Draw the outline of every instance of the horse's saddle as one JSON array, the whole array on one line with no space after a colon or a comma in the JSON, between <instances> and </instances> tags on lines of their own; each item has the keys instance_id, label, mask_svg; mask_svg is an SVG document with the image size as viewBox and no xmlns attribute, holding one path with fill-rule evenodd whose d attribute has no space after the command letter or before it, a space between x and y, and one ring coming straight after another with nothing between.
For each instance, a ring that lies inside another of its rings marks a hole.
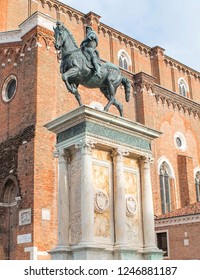
<instances>
[{"instance_id":1,"label":"horse's saddle","mask_svg":"<svg viewBox=\"0 0 200 280\"><path fill-rule=\"evenodd\" d=\"M94 67L92 62L92 58L90 54L88 53L86 48L82 48L82 52L86 59L86 65L91 69L95 68ZM95 49L93 54L95 57L98 64L101 65L100 60L99 54L98 50Z\"/></svg>"}]
</instances>

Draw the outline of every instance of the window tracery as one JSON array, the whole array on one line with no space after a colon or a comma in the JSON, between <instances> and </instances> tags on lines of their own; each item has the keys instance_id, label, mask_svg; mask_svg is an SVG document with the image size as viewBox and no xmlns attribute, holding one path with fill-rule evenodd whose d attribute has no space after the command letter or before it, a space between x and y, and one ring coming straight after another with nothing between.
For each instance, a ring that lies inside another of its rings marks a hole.
<instances>
[{"instance_id":1,"label":"window tracery","mask_svg":"<svg viewBox=\"0 0 200 280\"><path fill-rule=\"evenodd\" d=\"M126 70L129 70L129 67L132 65L131 60L128 54L125 50L120 50L118 53L118 57L119 65L120 67Z\"/></svg>"},{"instance_id":2,"label":"window tracery","mask_svg":"<svg viewBox=\"0 0 200 280\"><path fill-rule=\"evenodd\" d=\"M187 84L183 78L181 78L180 80L179 78L178 85L179 87L179 91L180 95L181 95L185 97L187 97L188 88Z\"/></svg>"},{"instance_id":3,"label":"window tracery","mask_svg":"<svg viewBox=\"0 0 200 280\"><path fill-rule=\"evenodd\" d=\"M169 173L170 175L169 169L169 165L165 161L161 164L160 169L159 177L160 179L160 187L161 199L161 203L162 213L164 214L171 211L171 202L170 185L170 178Z\"/></svg>"},{"instance_id":4,"label":"window tracery","mask_svg":"<svg viewBox=\"0 0 200 280\"><path fill-rule=\"evenodd\" d=\"M195 176L195 180L196 194L197 200L199 203L200 199L200 171L197 171Z\"/></svg>"}]
</instances>

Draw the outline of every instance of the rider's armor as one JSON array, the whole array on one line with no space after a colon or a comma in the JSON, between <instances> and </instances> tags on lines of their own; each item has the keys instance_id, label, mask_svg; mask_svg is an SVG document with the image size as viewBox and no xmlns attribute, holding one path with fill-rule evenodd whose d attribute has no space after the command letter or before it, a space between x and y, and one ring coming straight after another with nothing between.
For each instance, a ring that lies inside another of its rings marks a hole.
<instances>
[{"instance_id":1,"label":"rider's armor","mask_svg":"<svg viewBox=\"0 0 200 280\"><path fill-rule=\"evenodd\" d=\"M86 38L82 41L81 46L83 48L83 52L86 56L86 58L87 58L89 54L89 58L90 58L95 71L95 75L101 77L100 74L99 58L99 54L96 48L98 45L98 38L96 33L95 33L89 25L87 28L86 26Z\"/></svg>"}]
</instances>

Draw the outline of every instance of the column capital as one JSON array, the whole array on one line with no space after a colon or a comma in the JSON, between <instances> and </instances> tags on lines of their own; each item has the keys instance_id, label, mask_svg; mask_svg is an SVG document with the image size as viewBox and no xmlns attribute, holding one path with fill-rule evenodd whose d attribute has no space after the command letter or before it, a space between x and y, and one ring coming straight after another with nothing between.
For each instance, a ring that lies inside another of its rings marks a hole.
<instances>
[{"instance_id":1,"label":"column capital","mask_svg":"<svg viewBox=\"0 0 200 280\"><path fill-rule=\"evenodd\" d=\"M71 151L66 149L65 149L62 154L63 155L61 155L66 162L66 163L70 164L71 162Z\"/></svg>"},{"instance_id":2,"label":"column capital","mask_svg":"<svg viewBox=\"0 0 200 280\"><path fill-rule=\"evenodd\" d=\"M141 166L145 166L149 165L150 168L150 164L152 164L154 160L153 159L151 156L144 156L139 158L139 162Z\"/></svg>"},{"instance_id":3,"label":"column capital","mask_svg":"<svg viewBox=\"0 0 200 280\"><path fill-rule=\"evenodd\" d=\"M69 164L71 161L71 152L69 150L65 149L55 149L57 150L53 151L53 157L56 158L57 158L62 161L63 160L67 163Z\"/></svg>"},{"instance_id":4,"label":"column capital","mask_svg":"<svg viewBox=\"0 0 200 280\"><path fill-rule=\"evenodd\" d=\"M130 153L126 150L122 148L116 148L118 149L113 149L110 154L113 159L115 159L122 160L124 156L128 156L129 154Z\"/></svg>"},{"instance_id":5,"label":"column capital","mask_svg":"<svg viewBox=\"0 0 200 280\"><path fill-rule=\"evenodd\" d=\"M61 153L60 150L56 149L55 149L52 154L54 158L59 158Z\"/></svg>"},{"instance_id":6,"label":"column capital","mask_svg":"<svg viewBox=\"0 0 200 280\"><path fill-rule=\"evenodd\" d=\"M77 149L81 149L82 154L86 154L91 155L92 153L92 148L95 148L95 145L93 144L96 144L94 141L86 139L82 140L80 140L80 142L76 144L75 143L75 148Z\"/></svg>"}]
</instances>

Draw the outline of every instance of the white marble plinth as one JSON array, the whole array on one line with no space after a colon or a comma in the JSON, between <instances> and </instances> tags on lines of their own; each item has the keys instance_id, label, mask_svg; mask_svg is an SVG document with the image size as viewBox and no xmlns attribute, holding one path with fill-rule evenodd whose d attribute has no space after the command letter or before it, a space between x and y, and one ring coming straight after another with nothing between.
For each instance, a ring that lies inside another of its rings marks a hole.
<instances>
[{"instance_id":1,"label":"white marble plinth","mask_svg":"<svg viewBox=\"0 0 200 280\"><path fill-rule=\"evenodd\" d=\"M71 248L66 246L58 246L55 248L48 252L50 253L49 254L51 255L51 259L54 260L71 260L72 258Z\"/></svg>"},{"instance_id":2,"label":"white marble plinth","mask_svg":"<svg viewBox=\"0 0 200 280\"><path fill-rule=\"evenodd\" d=\"M150 164L152 155L151 146L151 141L160 136L159 132L146 127L142 125L120 117L85 106L83 106L50 122L46 127L57 135L58 166L58 245L50 252L52 259L79 260L127 260L162 259L162 253L157 247L155 241L154 216L150 170ZM95 179L94 166L95 162L101 163L102 166L109 166L109 173L103 173ZM142 180L133 180L135 185L134 189L129 176L124 177L126 168L134 174L139 174ZM127 209L127 196L137 200L137 211ZM95 196L97 189L101 195ZM106 158L102 155L106 152Z\"/></svg>"}]
</instances>

